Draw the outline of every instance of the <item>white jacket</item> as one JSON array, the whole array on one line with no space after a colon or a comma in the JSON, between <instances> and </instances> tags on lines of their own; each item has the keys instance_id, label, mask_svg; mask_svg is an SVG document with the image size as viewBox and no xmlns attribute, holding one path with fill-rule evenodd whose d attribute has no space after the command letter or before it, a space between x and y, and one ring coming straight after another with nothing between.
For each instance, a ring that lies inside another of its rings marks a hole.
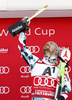
<instances>
[{"instance_id":1,"label":"white jacket","mask_svg":"<svg viewBox=\"0 0 72 100\"><path fill-rule=\"evenodd\" d=\"M23 57L27 63L30 67L31 69L32 85L32 98L37 98L35 97L42 98L46 98L42 100L53 100L55 96L56 87L58 75L58 67L57 63L55 64L53 64L48 61L48 57L44 56L42 60L41 60L37 57L32 54L26 46L25 44L26 40L26 33L21 32L19 36L19 43L18 47ZM66 99L67 98L69 93L70 93L71 89L70 80L68 73L66 73L66 75L64 85L61 91L61 95Z\"/></svg>"}]
</instances>

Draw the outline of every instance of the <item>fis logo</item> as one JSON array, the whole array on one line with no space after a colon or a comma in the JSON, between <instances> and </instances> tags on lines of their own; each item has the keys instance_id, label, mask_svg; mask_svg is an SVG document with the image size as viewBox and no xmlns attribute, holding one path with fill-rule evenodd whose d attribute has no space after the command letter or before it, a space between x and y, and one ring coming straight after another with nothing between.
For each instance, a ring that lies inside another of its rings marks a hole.
<instances>
[{"instance_id":1,"label":"fis logo","mask_svg":"<svg viewBox=\"0 0 72 100\"><path fill-rule=\"evenodd\" d=\"M1 32L0 30L0 36L4 36L2 35L7 36L8 36L8 34L9 32L4 29L3 28Z\"/></svg>"}]
</instances>

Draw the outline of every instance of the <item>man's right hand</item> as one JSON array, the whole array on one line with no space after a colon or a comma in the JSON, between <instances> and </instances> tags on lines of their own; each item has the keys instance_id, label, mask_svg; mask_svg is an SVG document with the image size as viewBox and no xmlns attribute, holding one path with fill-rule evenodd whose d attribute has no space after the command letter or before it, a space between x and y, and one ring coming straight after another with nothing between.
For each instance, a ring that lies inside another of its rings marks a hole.
<instances>
[{"instance_id":1,"label":"man's right hand","mask_svg":"<svg viewBox=\"0 0 72 100\"><path fill-rule=\"evenodd\" d=\"M26 24L27 27L26 27L25 31L28 31L29 29L30 20L28 23L27 21L29 17L24 17L22 20L22 22Z\"/></svg>"},{"instance_id":2,"label":"man's right hand","mask_svg":"<svg viewBox=\"0 0 72 100\"><path fill-rule=\"evenodd\" d=\"M64 100L66 99L62 96L57 97L59 98L53 99L56 100Z\"/></svg>"}]
</instances>

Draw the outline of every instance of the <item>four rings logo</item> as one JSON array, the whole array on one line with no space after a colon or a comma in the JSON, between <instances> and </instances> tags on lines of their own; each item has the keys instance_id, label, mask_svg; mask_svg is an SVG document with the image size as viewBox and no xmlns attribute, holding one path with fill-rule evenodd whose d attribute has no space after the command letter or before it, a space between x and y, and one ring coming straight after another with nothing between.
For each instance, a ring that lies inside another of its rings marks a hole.
<instances>
[{"instance_id":1,"label":"four rings logo","mask_svg":"<svg viewBox=\"0 0 72 100\"><path fill-rule=\"evenodd\" d=\"M35 86L43 86L54 87L55 89L56 85L56 79L51 78L49 77L41 76L38 76L34 77L34 78L33 82Z\"/></svg>"},{"instance_id":2,"label":"four rings logo","mask_svg":"<svg viewBox=\"0 0 72 100\"><path fill-rule=\"evenodd\" d=\"M0 94L8 94L10 91L9 87L6 86L2 87L4 86L0 86Z\"/></svg>"},{"instance_id":3,"label":"four rings logo","mask_svg":"<svg viewBox=\"0 0 72 100\"><path fill-rule=\"evenodd\" d=\"M32 88L31 90L32 86L23 86L20 88L20 92L23 94L27 93L27 94L31 93Z\"/></svg>"},{"instance_id":4,"label":"four rings logo","mask_svg":"<svg viewBox=\"0 0 72 100\"><path fill-rule=\"evenodd\" d=\"M9 67L5 66L6 67L0 66L0 74L8 74L10 70Z\"/></svg>"},{"instance_id":5,"label":"four rings logo","mask_svg":"<svg viewBox=\"0 0 72 100\"><path fill-rule=\"evenodd\" d=\"M20 72L23 74L26 73L30 73L31 71L30 67L28 66L23 66L20 68Z\"/></svg>"},{"instance_id":6,"label":"four rings logo","mask_svg":"<svg viewBox=\"0 0 72 100\"><path fill-rule=\"evenodd\" d=\"M38 53L40 50L39 46L27 46L27 47L30 51L30 52L34 53Z\"/></svg>"}]
</instances>

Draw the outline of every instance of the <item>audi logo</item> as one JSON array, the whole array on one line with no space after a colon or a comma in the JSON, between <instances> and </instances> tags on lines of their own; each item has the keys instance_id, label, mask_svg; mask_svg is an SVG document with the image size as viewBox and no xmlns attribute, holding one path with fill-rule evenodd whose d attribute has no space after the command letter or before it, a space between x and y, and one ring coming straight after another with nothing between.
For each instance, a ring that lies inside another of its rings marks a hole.
<instances>
[{"instance_id":1,"label":"audi logo","mask_svg":"<svg viewBox=\"0 0 72 100\"><path fill-rule=\"evenodd\" d=\"M1 66L0 69L0 74L8 74L10 70L9 67L5 66L6 67Z\"/></svg>"},{"instance_id":2,"label":"audi logo","mask_svg":"<svg viewBox=\"0 0 72 100\"><path fill-rule=\"evenodd\" d=\"M38 53L40 50L39 46L27 46L28 50L29 49L31 53Z\"/></svg>"},{"instance_id":3,"label":"audi logo","mask_svg":"<svg viewBox=\"0 0 72 100\"><path fill-rule=\"evenodd\" d=\"M30 67L28 66L23 66L20 68L20 72L23 74L26 73L30 73L31 71Z\"/></svg>"},{"instance_id":4,"label":"audi logo","mask_svg":"<svg viewBox=\"0 0 72 100\"><path fill-rule=\"evenodd\" d=\"M41 76L38 76L34 77L34 78L33 82L35 86L43 86L54 87L55 89L56 85L56 81L57 83L56 79L50 78L52 77Z\"/></svg>"},{"instance_id":5,"label":"audi logo","mask_svg":"<svg viewBox=\"0 0 72 100\"><path fill-rule=\"evenodd\" d=\"M6 86L2 87L4 86L0 86L0 94L8 94L10 91L9 87Z\"/></svg>"},{"instance_id":6,"label":"audi logo","mask_svg":"<svg viewBox=\"0 0 72 100\"><path fill-rule=\"evenodd\" d=\"M23 94L27 93L27 94L31 93L32 88L31 90L32 86L23 86L20 88L20 92Z\"/></svg>"}]
</instances>

